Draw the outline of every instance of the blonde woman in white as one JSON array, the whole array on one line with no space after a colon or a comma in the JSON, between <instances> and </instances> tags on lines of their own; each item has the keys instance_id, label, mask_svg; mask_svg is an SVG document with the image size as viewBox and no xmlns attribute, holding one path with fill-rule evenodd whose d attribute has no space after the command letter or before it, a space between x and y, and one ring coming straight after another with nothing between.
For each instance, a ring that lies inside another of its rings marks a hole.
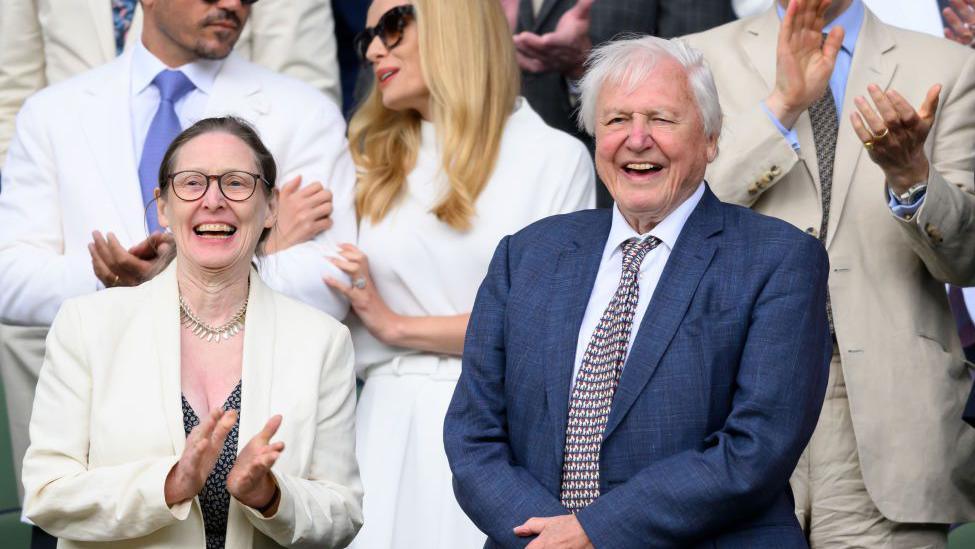
<instances>
[{"instance_id":1,"label":"blonde woman in white","mask_svg":"<svg viewBox=\"0 0 975 549\"><path fill-rule=\"evenodd\" d=\"M442 441L443 419L460 372L465 330L478 286L500 239L545 216L594 207L594 171L588 152L579 141L546 125L519 93L520 81L509 30L499 2L480 0L375 0L368 11L367 28L356 44L376 75L374 87L350 122L350 147L359 172L356 203L359 220L359 246L345 245L335 264L348 274L351 285L329 278L326 283L348 295L353 311L349 321L357 353L357 374L365 381L357 411L357 450L365 491L365 525L354 545L358 548L461 548L482 546L485 538L464 514L455 500Z\"/></svg>"}]
</instances>

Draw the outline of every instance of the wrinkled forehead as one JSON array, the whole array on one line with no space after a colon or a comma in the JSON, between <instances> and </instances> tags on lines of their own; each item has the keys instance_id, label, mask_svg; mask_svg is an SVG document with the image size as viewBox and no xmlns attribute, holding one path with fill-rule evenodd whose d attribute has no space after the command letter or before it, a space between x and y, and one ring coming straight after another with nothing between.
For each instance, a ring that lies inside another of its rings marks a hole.
<instances>
[{"instance_id":1,"label":"wrinkled forehead","mask_svg":"<svg viewBox=\"0 0 975 549\"><path fill-rule=\"evenodd\" d=\"M610 104L622 100L629 103L628 99L633 98L664 101L668 99L676 99L682 102L687 101L694 105L695 99L691 92L686 69L675 59L664 53L653 57L640 56L639 62L622 64L609 72L602 83L597 96L597 112L619 109L619 105Z\"/></svg>"}]
</instances>

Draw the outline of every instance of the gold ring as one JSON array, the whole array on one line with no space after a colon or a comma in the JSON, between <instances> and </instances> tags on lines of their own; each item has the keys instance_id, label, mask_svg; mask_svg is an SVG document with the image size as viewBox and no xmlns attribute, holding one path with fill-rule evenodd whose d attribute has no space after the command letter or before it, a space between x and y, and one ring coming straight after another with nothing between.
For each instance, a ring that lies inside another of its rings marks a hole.
<instances>
[{"instance_id":1,"label":"gold ring","mask_svg":"<svg viewBox=\"0 0 975 549\"><path fill-rule=\"evenodd\" d=\"M116 274L114 280L112 284L113 287L118 286L120 280L120 276Z\"/></svg>"},{"instance_id":2,"label":"gold ring","mask_svg":"<svg viewBox=\"0 0 975 549\"><path fill-rule=\"evenodd\" d=\"M878 134L873 136L873 140L878 140L886 137L889 133L889 128L885 127L882 132Z\"/></svg>"},{"instance_id":3,"label":"gold ring","mask_svg":"<svg viewBox=\"0 0 975 549\"><path fill-rule=\"evenodd\" d=\"M863 143L865 149L869 151L873 149L874 144L874 140L867 140L867 141Z\"/></svg>"}]
</instances>

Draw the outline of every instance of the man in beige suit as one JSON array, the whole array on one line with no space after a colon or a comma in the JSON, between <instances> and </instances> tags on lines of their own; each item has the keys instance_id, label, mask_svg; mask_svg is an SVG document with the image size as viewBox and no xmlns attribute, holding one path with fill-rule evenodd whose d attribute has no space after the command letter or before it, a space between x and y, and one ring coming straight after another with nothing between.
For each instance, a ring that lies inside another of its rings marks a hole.
<instances>
[{"instance_id":1,"label":"man in beige suit","mask_svg":"<svg viewBox=\"0 0 975 549\"><path fill-rule=\"evenodd\" d=\"M948 523L975 520L975 432L962 422L961 413L970 383L942 284L975 284L975 188L975 54L955 43L884 25L858 0L795 0L787 7L784 0L768 12L687 38L710 60L726 117L718 158L706 174L718 197L781 218L821 238L831 258L830 296L835 345L827 396L817 429L792 479L797 513L813 547L939 547L945 544Z\"/></svg>"}]
</instances>

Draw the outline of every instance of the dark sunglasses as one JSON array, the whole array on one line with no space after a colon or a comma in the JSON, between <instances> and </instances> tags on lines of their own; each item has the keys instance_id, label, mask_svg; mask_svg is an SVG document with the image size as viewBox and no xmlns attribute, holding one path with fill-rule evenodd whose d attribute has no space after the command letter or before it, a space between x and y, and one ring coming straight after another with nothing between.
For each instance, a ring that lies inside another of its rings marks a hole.
<instances>
[{"instance_id":1,"label":"dark sunglasses","mask_svg":"<svg viewBox=\"0 0 975 549\"><path fill-rule=\"evenodd\" d=\"M366 28L354 38L354 47L361 60L366 61L366 53L374 38L378 37L387 50L395 48L401 41L404 29L414 16L414 7L410 5L403 5L392 8L382 15L375 26Z\"/></svg>"}]
</instances>

